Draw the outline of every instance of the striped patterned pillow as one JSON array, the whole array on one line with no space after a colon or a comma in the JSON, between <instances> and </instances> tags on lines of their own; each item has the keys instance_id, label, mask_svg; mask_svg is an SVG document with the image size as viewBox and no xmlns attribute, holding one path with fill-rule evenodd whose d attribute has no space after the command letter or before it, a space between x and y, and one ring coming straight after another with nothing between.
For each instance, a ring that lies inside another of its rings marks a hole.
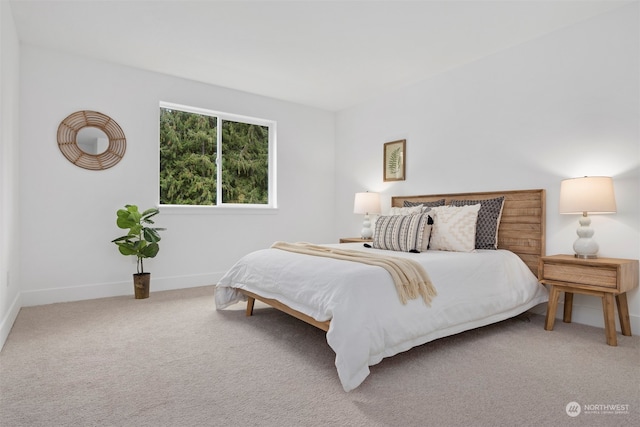
<instances>
[{"instance_id":1,"label":"striped patterned pillow","mask_svg":"<svg viewBox=\"0 0 640 427\"><path fill-rule=\"evenodd\" d=\"M426 250L428 244L431 228L432 219L427 213L423 214L380 216L376 221L372 245L374 248L388 250L408 252L414 250L421 251Z\"/></svg>"}]
</instances>

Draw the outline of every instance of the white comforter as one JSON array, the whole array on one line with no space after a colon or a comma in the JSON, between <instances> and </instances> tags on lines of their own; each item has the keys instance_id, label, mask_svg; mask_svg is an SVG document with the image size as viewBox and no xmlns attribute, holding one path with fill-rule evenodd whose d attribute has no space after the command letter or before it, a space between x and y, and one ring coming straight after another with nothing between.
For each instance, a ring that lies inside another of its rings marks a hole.
<instances>
[{"instance_id":1,"label":"white comforter","mask_svg":"<svg viewBox=\"0 0 640 427\"><path fill-rule=\"evenodd\" d=\"M500 250L486 250L470 253L435 251L428 251L418 254L367 249L360 244L341 244L340 247L415 259L424 266L438 292L430 308L421 299L411 300L405 306L401 303L390 275L382 268L359 263L293 253L277 249L260 250L244 256L227 272L216 287L215 298L217 308L222 309L246 298L234 288L241 288L281 302L320 321L332 319L326 340L336 354L335 362L340 380L346 392L360 385L369 374L369 366L379 363L384 358L436 339L510 318L548 299L548 293L518 256L508 251Z\"/></svg>"}]
</instances>

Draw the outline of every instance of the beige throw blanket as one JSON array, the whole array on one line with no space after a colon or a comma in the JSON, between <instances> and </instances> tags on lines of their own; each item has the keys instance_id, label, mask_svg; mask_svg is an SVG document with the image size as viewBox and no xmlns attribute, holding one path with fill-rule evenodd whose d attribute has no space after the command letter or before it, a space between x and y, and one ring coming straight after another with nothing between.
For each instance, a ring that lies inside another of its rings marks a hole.
<instances>
[{"instance_id":1,"label":"beige throw blanket","mask_svg":"<svg viewBox=\"0 0 640 427\"><path fill-rule=\"evenodd\" d=\"M386 269L391 275L402 303L406 304L409 299L414 299L421 296L426 304L430 305L432 300L437 294L436 290L422 265L412 260L403 258L385 256L358 251L341 249L305 243L276 242L271 246L274 248L307 255L320 256L378 266Z\"/></svg>"}]
</instances>

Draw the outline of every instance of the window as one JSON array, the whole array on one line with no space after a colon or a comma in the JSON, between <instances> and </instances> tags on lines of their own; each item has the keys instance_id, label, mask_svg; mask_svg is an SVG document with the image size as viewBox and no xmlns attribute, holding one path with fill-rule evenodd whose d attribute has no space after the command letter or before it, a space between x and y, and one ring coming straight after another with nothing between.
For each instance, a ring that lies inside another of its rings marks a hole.
<instances>
[{"instance_id":1,"label":"window","mask_svg":"<svg viewBox=\"0 0 640 427\"><path fill-rule=\"evenodd\" d=\"M276 207L275 198L275 122L266 120L240 116L173 104L160 103L160 204L164 205Z\"/></svg>"}]
</instances>

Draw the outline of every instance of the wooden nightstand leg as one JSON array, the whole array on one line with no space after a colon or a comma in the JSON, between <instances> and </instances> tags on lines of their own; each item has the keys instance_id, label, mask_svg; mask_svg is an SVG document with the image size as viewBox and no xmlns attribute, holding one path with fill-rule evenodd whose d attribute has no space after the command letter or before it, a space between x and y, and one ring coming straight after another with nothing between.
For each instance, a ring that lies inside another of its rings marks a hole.
<instances>
[{"instance_id":1,"label":"wooden nightstand leg","mask_svg":"<svg viewBox=\"0 0 640 427\"><path fill-rule=\"evenodd\" d=\"M555 318L555 314L557 309L557 305L560 291L559 293L558 289L553 285L551 285L545 324L545 330L549 331L553 330Z\"/></svg>"},{"instance_id":2,"label":"wooden nightstand leg","mask_svg":"<svg viewBox=\"0 0 640 427\"><path fill-rule=\"evenodd\" d=\"M621 329L622 334L626 336L632 336L629 313L628 310L627 297L626 293L621 293L623 294L616 295L616 300Z\"/></svg>"},{"instance_id":3,"label":"wooden nightstand leg","mask_svg":"<svg viewBox=\"0 0 640 427\"><path fill-rule=\"evenodd\" d=\"M611 346L617 346L617 339L615 326L614 303L614 298L613 294L609 293L604 293L602 297L603 309L604 315L605 331L607 344Z\"/></svg>"},{"instance_id":4,"label":"wooden nightstand leg","mask_svg":"<svg viewBox=\"0 0 640 427\"><path fill-rule=\"evenodd\" d=\"M572 312L573 298L574 294L570 292L565 292L564 297L564 309L563 322L567 323L571 323L572 316Z\"/></svg>"}]
</instances>

